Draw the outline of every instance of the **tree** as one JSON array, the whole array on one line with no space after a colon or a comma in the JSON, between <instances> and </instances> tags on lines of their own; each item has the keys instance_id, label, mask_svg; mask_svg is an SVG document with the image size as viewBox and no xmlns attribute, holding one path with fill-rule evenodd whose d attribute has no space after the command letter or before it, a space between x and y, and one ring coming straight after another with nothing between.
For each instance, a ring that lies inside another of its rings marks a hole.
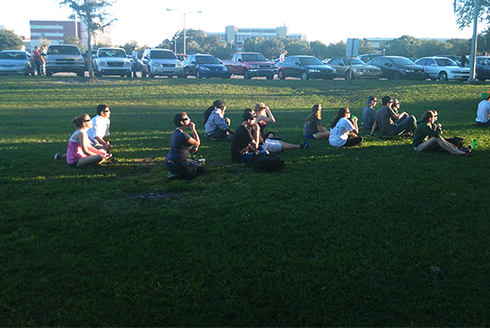
<instances>
[{"instance_id":1,"label":"tree","mask_svg":"<svg viewBox=\"0 0 490 328\"><path fill-rule=\"evenodd\" d=\"M371 54L376 52L376 50L372 47L371 43L364 38L359 40L359 54Z\"/></svg>"},{"instance_id":2,"label":"tree","mask_svg":"<svg viewBox=\"0 0 490 328\"><path fill-rule=\"evenodd\" d=\"M310 54L320 59L323 59L327 57L327 46L323 43L319 41L314 41L310 43Z\"/></svg>"},{"instance_id":3,"label":"tree","mask_svg":"<svg viewBox=\"0 0 490 328\"><path fill-rule=\"evenodd\" d=\"M23 41L14 31L6 29L0 29L0 51L3 50L21 50L24 45Z\"/></svg>"},{"instance_id":4,"label":"tree","mask_svg":"<svg viewBox=\"0 0 490 328\"><path fill-rule=\"evenodd\" d=\"M335 44L332 43L327 46L326 53L326 57L330 58L342 56L345 56L346 52L347 45L346 44L344 41L341 41Z\"/></svg>"},{"instance_id":5,"label":"tree","mask_svg":"<svg viewBox=\"0 0 490 328\"><path fill-rule=\"evenodd\" d=\"M442 42L438 40L434 39L428 40L421 40L421 45L414 50L415 57L419 58L421 57L437 55L446 54L450 54L450 50L453 46L448 42Z\"/></svg>"},{"instance_id":6,"label":"tree","mask_svg":"<svg viewBox=\"0 0 490 328\"><path fill-rule=\"evenodd\" d=\"M69 16L69 19L76 20L77 16L87 27L87 32L88 40L87 44L88 50L88 65L90 77L94 77L94 74L92 64L92 48L91 41L97 31L101 30L106 26L107 26L117 19L111 19L110 15L106 12L106 8L112 6L117 0L58 0L61 7L62 6L69 6L73 11L72 15Z\"/></svg>"},{"instance_id":7,"label":"tree","mask_svg":"<svg viewBox=\"0 0 490 328\"><path fill-rule=\"evenodd\" d=\"M246 39L244 43L244 51L251 52L258 52L265 41L265 40L263 37L259 36L253 36L253 37Z\"/></svg>"},{"instance_id":8,"label":"tree","mask_svg":"<svg viewBox=\"0 0 490 328\"><path fill-rule=\"evenodd\" d=\"M285 49L289 51L286 47L284 42L286 39L278 37L276 37L265 40L259 48L259 52L263 54L266 58L272 59L274 58L278 58L279 56L284 50Z\"/></svg>"},{"instance_id":9,"label":"tree","mask_svg":"<svg viewBox=\"0 0 490 328\"><path fill-rule=\"evenodd\" d=\"M455 0L454 5L454 10L456 17L456 22L460 29L467 27L473 24L474 18L475 0ZM490 0L479 0L479 4L478 17L480 22L490 22Z\"/></svg>"},{"instance_id":10,"label":"tree","mask_svg":"<svg viewBox=\"0 0 490 328\"><path fill-rule=\"evenodd\" d=\"M403 36L397 39L394 39L388 42L386 51L386 55L394 55L410 57L415 57L415 50L421 45L422 41L419 39L412 36L403 35Z\"/></svg>"}]
</instances>

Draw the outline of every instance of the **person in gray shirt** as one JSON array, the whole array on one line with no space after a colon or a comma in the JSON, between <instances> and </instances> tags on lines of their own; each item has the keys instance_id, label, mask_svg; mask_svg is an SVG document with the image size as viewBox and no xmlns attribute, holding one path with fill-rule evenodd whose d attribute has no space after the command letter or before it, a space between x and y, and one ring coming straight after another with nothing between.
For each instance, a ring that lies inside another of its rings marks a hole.
<instances>
[{"instance_id":1,"label":"person in gray shirt","mask_svg":"<svg viewBox=\"0 0 490 328\"><path fill-rule=\"evenodd\" d=\"M373 108L376 106L377 102L377 98L374 96L370 96L368 99L366 108L365 106L362 113L362 123L364 127L370 131L371 131L372 128L375 122L376 116L376 110Z\"/></svg>"}]
</instances>

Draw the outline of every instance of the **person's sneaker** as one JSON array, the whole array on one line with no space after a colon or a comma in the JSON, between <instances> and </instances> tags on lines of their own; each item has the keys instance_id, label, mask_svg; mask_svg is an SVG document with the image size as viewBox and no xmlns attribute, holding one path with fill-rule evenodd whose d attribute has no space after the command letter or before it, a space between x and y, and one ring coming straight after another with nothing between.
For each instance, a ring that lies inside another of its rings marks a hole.
<instances>
[{"instance_id":1,"label":"person's sneaker","mask_svg":"<svg viewBox=\"0 0 490 328\"><path fill-rule=\"evenodd\" d=\"M307 137L304 142L305 143L300 144L301 149L305 149L307 148L309 143L309 139Z\"/></svg>"},{"instance_id":2,"label":"person's sneaker","mask_svg":"<svg viewBox=\"0 0 490 328\"><path fill-rule=\"evenodd\" d=\"M470 147L462 148L460 150L465 152L466 153L472 152L471 151L471 145Z\"/></svg>"},{"instance_id":3,"label":"person's sneaker","mask_svg":"<svg viewBox=\"0 0 490 328\"><path fill-rule=\"evenodd\" d=\"M422 144L421 144L416 147L414 147L414 150L421 152L422 150Z\"/></svg>"},{"instance_id":4,"label":"person's sneaker","mask_svg":"<svg viewBox=\"0 0 490 328\"><path fill-rule=\"evenodd\" d=\"M54 159L57 160L61 157L61 154L60 153L56 153L54 156Z\"/></svg>"}]
</instances>

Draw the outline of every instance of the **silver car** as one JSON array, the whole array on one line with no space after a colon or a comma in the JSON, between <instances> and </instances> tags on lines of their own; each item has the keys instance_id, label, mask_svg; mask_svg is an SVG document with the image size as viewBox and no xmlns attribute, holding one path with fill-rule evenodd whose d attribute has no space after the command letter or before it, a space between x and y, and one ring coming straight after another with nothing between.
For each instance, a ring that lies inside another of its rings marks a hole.
<instances>
[{"instance_id":1,"label":"silver car","mask_svg":"<svg viewBox=\"0 0 490 328\"><path fill-rule=\"evenodd\" d=\"M164 49L146 49L142 56L141 63L141 71L143 77L147 76L151 77L158 76L166 76L170 77L175 76L180 77L184 77L184 74L182 62L179 60L173 51Z\"/></svg>"},{"instance_id":2,"label":"silver car","mask_svg":"<svg viewBox=\"0 0 490 328\"><path fill-rule=\"evenodd\" d=\"M35 75L36 67L34 60L31 54L25 51L13 50L4 50L0 52L0 74L5 75Z\"/></svg>"},{"instance_id":3,"label":"silver car","mask_svg":"<svg viewBox=\"0 0 490 328\"><path fill-rule=\"evenodd\" d=\"M338 57L339 58L334 58L328 61L326 64L335 68L339 77L343 77L347 80L352 79L363 79L361 78L377 79L381 78L383 74L381 69L379 67L368 65L364 62L358 58ZM352 64L352 70L351 67L351 62Z\"/></svg>"},{"instance_id":4,"label":"silver car","mask_svg":"<svg viewBox=\"0 0 490 328\"><path fill-rule=\"evenodd\" d=\"M470 75L470 67L461 67L455 62L451 59L446 57L425 57L418 59L415 63L427 69L430 78L433 80L447 81L448 80L468 80Z\"/></svg>"}]
</instances>

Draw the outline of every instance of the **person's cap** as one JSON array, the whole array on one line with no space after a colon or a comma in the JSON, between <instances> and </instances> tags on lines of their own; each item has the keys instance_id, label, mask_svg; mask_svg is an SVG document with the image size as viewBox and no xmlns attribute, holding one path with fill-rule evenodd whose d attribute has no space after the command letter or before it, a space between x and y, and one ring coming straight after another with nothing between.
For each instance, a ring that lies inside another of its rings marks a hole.
<instances>
[{"instance_id":1,"label":"person's cap","mask_svg":"<svg viewBox=\"0 0 490 328\"><path fill-rule=\"evenodd\" d=\"M370 104L373 100L377 99L373 96L369 96L367 103L368 104Z\"/></svg>"},{"instance_id":2,"label":"person's cap","mask_svg":"<svg viewBox=\"0 0 490 328\"><path fill-rule=\"evenodd\" d=\"M490 91L485 91L487 92L483 92L481 96L482 100L485 100L489 98L490 96Z\"/></svg>"},{"instance_id":3,"label":"person's cap","mask_svg":"<svg viewBox=\"0 0 490 328\"><path fill-rule=\"evenodd\" d=\"M245 111L242 117L244 121L245 120L249 120L248 119L252 120L256 118L257 116L256 114L249 111Z\"/></svg>"}]
</instances>

